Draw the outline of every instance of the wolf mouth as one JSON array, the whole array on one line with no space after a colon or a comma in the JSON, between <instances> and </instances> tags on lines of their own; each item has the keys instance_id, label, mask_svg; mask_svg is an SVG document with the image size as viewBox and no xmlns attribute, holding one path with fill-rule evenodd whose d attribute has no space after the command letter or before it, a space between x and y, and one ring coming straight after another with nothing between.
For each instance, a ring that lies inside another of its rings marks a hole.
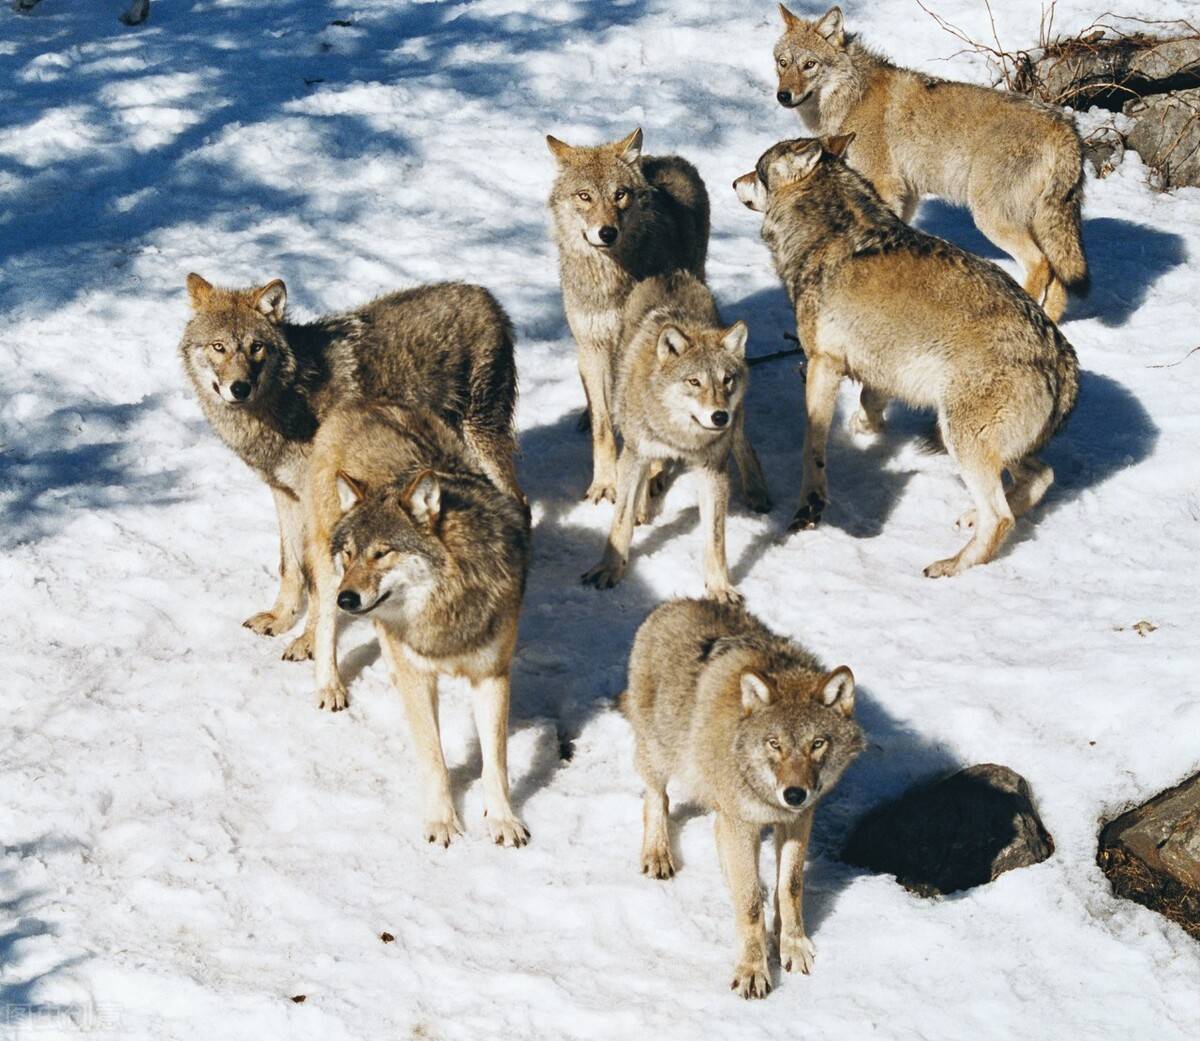
<instances>
[{"instance_id":1,"label":"wolf mouth","mask_svg":"<svg viewBox=\"0 0 1200 1041\"><path fill-rule=\"evenodd\" d=\"M362 607L352 612L353 614L361 616L366 615L372 612L384 602L389 599L392 592L388 591L378 598L373 604L368 607Z\"/></svg>"},{"instance_id":2,"label":"wolf mouth","mask_svg":"<svg viewBox=\"0 0 1200 1041\"><path fill-rule=\"evenodd\" d=\"M786 103L784 107L791 108L798 107L806 102L811 96L814 91L810 88L803 96L798 99Z\"/></svg>"}]
</instances>

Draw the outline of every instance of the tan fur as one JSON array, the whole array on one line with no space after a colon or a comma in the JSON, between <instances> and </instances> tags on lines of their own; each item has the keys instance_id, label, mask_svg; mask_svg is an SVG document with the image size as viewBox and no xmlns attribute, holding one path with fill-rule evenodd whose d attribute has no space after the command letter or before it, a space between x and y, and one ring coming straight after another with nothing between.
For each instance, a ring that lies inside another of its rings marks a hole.
<instances>
[{"instance_id":1,"label":"tan fur","mask_svg":"<svg viewBox=\"0 0 1200 1041\"><path fill-rule=\"evenodd\" d=\"M846 160L874 186L885 203L900 217L909 222L922 194L933 194L969 207L981 232L1022 264L1026 290L1056 322L1065 308L1067 288L1083 289L1088 275L1079 228L1084 177L1081 139L1070 118L1060 110L1018 95L971 84L942 80L892 65L845 32L838 7L815 21L802 20L781 6L785 30L775 49L779 101L795 110L813 136L853 133L856 137Z\"/></svg>"},{"instance_id":2,"label":"tan fur","mask_svg":"<svg viewBox=\"0 0 1200 1041\"><path fill-rule=\"evenodd\" d=\"M874 432L882 427L882 409L888 397L936 410L943 441L958 465L976 506L962 521L975 530L959 554L926 567L929 577L955 574L993 557L1019 514L1035 505L1052 481L1052 471L1034 456L1063 423L1075 404L1079 372L1074 350L1042 310L1000 268L900 222L866 181L837 157L848 143L800 139L778 143L760 157L756 171L734 182L740 198L752 208L765 211L762 233L795 308L798 332L808 358L805 392L807 413L801 502L792 529L815 526L827 501L825 446L841 378L848 376L863 384L862 407L852 420L852 429ZM1001 475L1007 468L1015 481L1006 498Z\"/></svg>"},{"instance_id":3,"label":"tan fur","mask_svg":"<svg viewBox=\"0 0 1200 1041\"><path fill-rule=\"evenodd\" d=\"M522 846L529 835L509 804L506 752L510 673L529 554L528 514L523 505L496 489L475 464L463 441L434 414L376 403L341 408L328 415L314 441L306 503L309 559L313 560L316 612L315 650L319 706L337 711L346 705L346 692L337 671L336 626L338 608L372 617L395 683L403 697L426 793L423 832L428 841L447 845L461 830L451 799L437 722L437 680L440 675L462 676L472 684L474 712L482 751L485 815L494 842ZM437 505L430 506L429 488L437 489ZM342 603L352 592L355 603Z\"/></svg>"},{"instance_id":4,"label":"tan fur","mask_svg":"<svg viewBox=\"0 0 1200 1041\"><path fill-rule=\"evenodd\" d=\"M702 181L693 166L676 156L659 157L641 156L642 134L639 128L621 141L596 147L573 147L551 136L546 140L559 168L549 201L559 258L564 311L578 348L579 369L587 401L593 449L593 479L584 497L593 502L616 499L616 445L611 417L614 361L620 343L623 306L634 285L642 279L681 268L703 280L709 230L709 201ZM602 230L614 237L608 244L602 240Z\"/></svg>"},{"instance_id":5,"label":"tan fur","mask_svg":"<svg viewBox=\"0 0 1200 1041\"><path fill-rule=\"evenodd\" d=\"M626 568L635 519L642 511L653 464L679 461L696 473L700 483L701 524L706 536L704 572L706 595L733 601L742 599L730 582L725 555L725 519L729 490L728 464L731 453L738 462L746 498L760 513L770 511L771 504L761 467L745 433L743 404L749 378L745 358L746 327L742 322L723 329L713 296L698 278L684 271L641 281L630 294L624 310L624 334L616 383L616 418L623 442L617 475L617 501L612 528L602 560L582 577L584 582L609 589L620 581Z\"/></svg>"},{"instance_id":6,"label":"tan fur","mask_svg":"<svg viewBox=\"0 0 1200 1041\"><path fill-rule=\"evenodd\" d=\"M773 633L738 606L711 601L674 600L654 610L639 629L630 657L628 683L620 708L634 729L637 767L646 785L643 815L642 872L658 879L669 879L675 871L668 833L668 782L678 778L690 799L715 812L718 855L733 904L738 940L732 988L746 998L765 997L770 988L766 934L758 870L760 830L768 824L775 828L778 869L775 894L775 927L784 971L809 973L816 952L803 923L803 869L815 805L832 788L863 745L861 730L853 720L854 680L845 666L827 673L803 647Z\"/></svg>"}]
</instances>

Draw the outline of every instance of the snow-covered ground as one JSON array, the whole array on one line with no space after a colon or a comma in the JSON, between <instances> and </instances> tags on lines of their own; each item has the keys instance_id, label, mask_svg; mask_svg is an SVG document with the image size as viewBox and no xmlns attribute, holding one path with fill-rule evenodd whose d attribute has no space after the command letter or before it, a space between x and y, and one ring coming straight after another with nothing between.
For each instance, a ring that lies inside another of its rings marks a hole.
<instances>
[{"instance_id":1,"label":"snow-covered ground","mask_svg":"<svg viewBox=\"0 0 1200 1041\"><path fill-rule=\"evenodd\" d=\"M799 478L801 385L789 362L754 371L749 423L779 505L766 520L735 507L729 532L732 575L762 618L856 673L870 748L818 814L806 909L818 956L812 977L788 977L760 1004L731 997L732 922L707 817L684 805L673 815L682 870L670 885L647 881L636 869L641 810L628 729L614 708L633 631L653 604L701 590L694 490L678 481L655 527L638 532L629 579L610 594L580 587L577 576L599 555L611 509L581 504L589 451L574 425L582 401L543 208L553 169L542 135L594 143L644 126L648 152L679 151L700 166L713 198L710 280L728 316L749 320L754 354L782 348L790 317L753 216L738 206L728 183L797 123L773 101L774 3L489 0L459 3L160 0L140 31L116 23L124 0L46 0L25 18L0 10L0 907L0 1038L242 1039L503 1038L1176 1039L1200 1035L1200 947L1146 909L1114 899L1093 860L1098 821L1195 770L1200 729L1200 466L1200 355L1169 368L1200 342L1200 191L1153 195L1136 156L1088 190L1085 230L1095 289L1064 322L1086 370L1077 413L1046 454L1059 480L998 561L952 580L926 581L920 567L960 544L951 526L967 499L948 459L921 452L922 418L900 412L877 443L854 443L840 421L829 456L834 500L824 529L781 541ZM269 492L207 431L175 356L190 269L229 285L284 277L296 316L349 306L387 289L445 277L485 282L512 313L520 335L522 479L534 505L536 548L515 675L511 769L517 806L534 834L525 851L492 848L480 826L479 752L463 691L444 697L444 736L468 837L444 852L418 842L414 777L400 704L365 626L344 633L352 708L336 717L313 708L311 672L238 624L273 598L276 538ZM1050 860L954 898L930 901L840 864L834 853L855 817L918 779L980 760L1007 763L1028 777L1058 849ZM984 80L987 71L909 0L849 1L846 21L897 59L938 74ZM920 223L1009 266L959 211L928 201ZM1031 44L1038 3L993 4L1004 41ZM990 30L977 0L928 0L978 38ZM1124 13L1159 17L1195 13L1189 0L1131 0ZM1055 25L1078 30L1107 5L1063 0Z\"/></svg>"}]
</instances>

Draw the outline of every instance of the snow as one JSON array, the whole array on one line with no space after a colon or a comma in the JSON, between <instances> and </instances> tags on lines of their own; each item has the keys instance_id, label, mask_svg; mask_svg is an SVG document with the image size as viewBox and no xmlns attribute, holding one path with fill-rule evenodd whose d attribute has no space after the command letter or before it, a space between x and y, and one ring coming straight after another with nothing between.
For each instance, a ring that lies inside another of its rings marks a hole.
<instances>
[{"instance_id":1,"label":"snow","mask_svg":"<svg viewBox=\"0 0 1200 1041\"><path fill-rule=\"evenodd\" d=\"M856 443L845 430L847 386L830 452L832 503L825 528L782 541L799 480L800 384L789 362L755 369L748 415L778 506L765 520L734 506L729 533L731 571L753 610L833 663L853 666L870 748L818 813L805 908L818 956L812 977L784 977L764 1003L742 1003L727 992L734 929L706 815L684 804L672 814L681 873L667 885L639 875L640 797L627 727L614 708L633 631L655 603L702 590L694 489L678 481L653 529L638 532L628 580L610 594L580 587L577 576L599 556L612 508L582 504L589 448L574 426L582 401L543 204L553 172L544 133L581 143L615 139L641 123L650 153L678 151L698 163L714 202L709 277L727 316L749 320L753 354L782 348L790 317L753 216L737 205L728 183L796 122L773 102L774 6L656 0L605 3L161 0L140 30L118 25L119 5L46 0L24 18L0 11L0 337L5 387L0 398L0 662L0 1037L153 1039L614 1038L1194 1038L1200 1025L1200 950L1177 926L1113 896L1094 862L1098 823L1197 769L1200 355L1174 365L1197 343L1200 190L1153 194L1136 155L1088 190L1084 227L1095 287L1063 325L1085 368L1078 411L1047 453L1059 480L998 561L952 580L926 581L919 569L960 544L952 525L967 499L949 460L921 450L924 418L893 410L885 437ZM366 627L342 636L352 708L334 717L312 707L313 674L238 624L273 598L276 540L270 494L207 430L175 357L190 269L229 285L284 277L299 317L352 305L386 289L447 277L487 283L510 311L519 330L521 478L533 502L536 546L514 678L511 761L515 803L534 836L521 852L490 847L482 827L479 753L464 692L451 685L442 701L446 750L468 837L444 852L418 843L415 778L402 711ZM977 761L1005 762L1028 777L1057 850L1048 861L962 895L931 901L839 864L835 850L858 815L919 779ZM985 80L987 69L908 0L846 3L847 23L898 60L938 74ZM958 210L927 201L920 223L1012 268ZM1038 4L993 5L1002 40L1032 43ZM973 0L937 0L932 7L981 38L990 28ZM1103 7L1062 0L1055 21L1063 32L1087 25ZM1186 16L1188 0L1131 0L1128 15Z\"/></svg>"}]
</instances>

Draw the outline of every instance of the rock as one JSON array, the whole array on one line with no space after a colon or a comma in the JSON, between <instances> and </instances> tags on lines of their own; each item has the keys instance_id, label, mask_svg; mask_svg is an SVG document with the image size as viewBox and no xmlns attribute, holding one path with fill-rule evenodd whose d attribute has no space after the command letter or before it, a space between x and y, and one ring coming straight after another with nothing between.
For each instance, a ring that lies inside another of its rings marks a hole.
<instances>
[{"instance_id":1,"label":"rock","mask_svg":"<svg viewBox=\"0 0 1200 1041\"><path fill-rule=\"evenodd\" d=\"M1053 841L1036 812L1027 781L1009 768L993 764L975 765L941 780L912 789L899 798L868 813L856 826L843 851L842 859L850 864L893 875L906 888L923 896L950 893L990 882L1007 870L1039 863L1053 854Z\"/></svg>"},{"instance_id":2,"label":"rock","mask_svg":"<svg viewBox=\"0 0 1200 1041\"><path fill-rule=\"evenodd\" d=\"M1125 139L1114 126L1102 126L1083 140L1085 158L1090 161L1098 177L1103 178L1112 173L1123 160L1125 152Z\"/></svg>"},{"instance_id":3,"label":"rock","mask_svg":"<svg viewBox=\"0 0 1200 1041\"><path fill-rule=\"evenodd\" d=\"M1126 136L1127 146L1138 151L1144 163L1158 172L1157 185L1165 190L1185 185L1200 186L1200 88L1150 96L1130 101L1124 108L1125 114L1136 119L1134 127Z\"/></svg>"},{"instance_id":4,"label":"rock","mask_svg":"<svg viewBox=\"0 0 1200 1041\"><path fill-rule=\"evenodd\" d=\"M1100 834L1097 862L1110 881L1116 894L1143 904L1177 922L1200 941L1200 776L1199 772L1176 787L1163 792L1105 825Z\"/></svg>"}]
</instances>

